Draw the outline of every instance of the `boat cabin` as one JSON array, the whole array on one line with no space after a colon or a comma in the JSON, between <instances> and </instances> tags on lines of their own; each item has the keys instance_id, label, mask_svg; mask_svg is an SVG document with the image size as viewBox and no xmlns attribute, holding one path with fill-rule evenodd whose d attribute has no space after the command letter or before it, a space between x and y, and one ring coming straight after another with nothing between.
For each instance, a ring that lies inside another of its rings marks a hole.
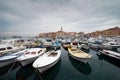
<instances>
[{"instance_id":1,"label":"boat cabin","mask_svg":"<svg viewBox=\"0 0 120 80\"><path fill-rule=\"evenodd\" d=\"M9 50L13 49L13 48L9 46L10 47L4 47L0 48L0 52L3 51Z\"/></svg>"},{"instance_id":2,"label":"boat cabin","mask_svg":"<svg viewBox=\"0 0 120 80\"><path fill-rule=\"evenodd\" d=\"M25 52L25 55L32 54L38 54L42 52L42 50L38 50L40 51L29 51Z\"/></svg>"}]
</instances>

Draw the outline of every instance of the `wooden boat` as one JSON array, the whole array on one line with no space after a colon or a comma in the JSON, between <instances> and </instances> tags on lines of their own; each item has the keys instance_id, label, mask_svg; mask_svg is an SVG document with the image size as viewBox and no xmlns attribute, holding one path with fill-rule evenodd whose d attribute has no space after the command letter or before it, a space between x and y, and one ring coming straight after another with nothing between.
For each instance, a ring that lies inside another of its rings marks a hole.
<instances>
[{"instance_id":1,"label":"wooden boat","mask_svg":"<svg viewBox=\"0 0 120 80\"><path fill-rule=\"evenodd\" d=\"M118 59L120 60L120 53L114 51L108 50L102 49L104 50L99 50L101 53L107 56Z\"/></svg>"},{"instance_id":2,"label":"wooden boat","mask_svg":"<svg viewBox=\"0 0 120 80\"><path fill-rule=\"evenodd\" d=\"M45 73L44 72L52 67L59 61L61 54L61 50L58 50L54 51L56 50L52 50L45 53L45 54L41 56L36 60L34 61L33 66L34 68L39 69L37 70L41 73Z\"/></svg>"},{"instance_id":3,"label":"wooden boat","mask_svg":"<svg viewBox=\"0 0 120 80\"><path fill-rule=\"evenodd\" d=\"M68 51L71 57L77 60L82 62L87 63L88 59L90 59L92 56L89 54L88 54L77 48L68 48Z\"/></svg>"},{"instance_id":4,"label":"wooden boat","mask_svg":"<svg viewBox=\"0 0 120 80\"><path fill-rule=\"evenodd\" d=\"M24 54L17 58L16 61L20 62L22 65L23 66L24 66L32 62L38 58L40 56L46 51L46 48L32 48L24 52Z\"/></svg>"}]
</instances>

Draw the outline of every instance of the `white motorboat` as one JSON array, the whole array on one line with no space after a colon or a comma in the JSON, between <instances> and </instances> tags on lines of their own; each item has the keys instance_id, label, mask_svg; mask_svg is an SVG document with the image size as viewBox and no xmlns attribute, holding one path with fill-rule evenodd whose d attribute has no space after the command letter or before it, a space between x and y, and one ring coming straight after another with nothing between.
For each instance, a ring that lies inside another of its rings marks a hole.
<instances>
[{"instance_id":1,"label":"white motorboat","mask_svg":"<svg viewBox=\"0 0 120 80\"><path fill-rule=\"evenodd\" d=\"M107 56L118 59L120 60L120 53L114 51L108 50L102 49L104 50L99 50L101 53Z\"/></svg>"},{"instance_id":2,"label":"white motorboat","mask_svg":"<svg viewBox=\"0 0 120 80\"><path fill-rule=\"evenodd\" d=\"M46 50L46 48L30 48L32 49L28 49L28 50L24 52L24 54L17 58L16 61L20 62L22 65L23 66L24 66L32 62L38 58L39 56L43 55Z\"/></svg>"},{"instance_id":3,"label":"white motorboat","mask_svg":"<svg viewBox=\"0 0 120 80\"><path fill-rule=\"evenodd\" d=\"M89 54L88 54L77 48L68 48L68 51L70 55L73 59L75 59L84 63L87 63L88 59L90 59L92 56Z\"/></svg>"},{"instance_id":4,"label":"white motorboat","mask_svg":"<svg viewBox=\"0 0 120 80\"><path fill-rule=\"evenodd\" d=\"M0 47L0 56L4 56L4 55L13 53L21 50L25 49L25 46L21 46L23 45L18 43L14 40L3 40L2 42L1 40Z\"/></svg>"},{"instance_id":5,"label":"white motorboat","mask_svg":"<svg viewBox=\"0 0 120 80\"><path fill-rule=\"evenodd\" d=\"M3 56L7 54L13 53L18 51L19 49L10 45L0 45L0 56Z\"/></svg>"},{"instance_id":6,"label":"white motorboat","mask_svg":"<svg viewBox=\"0 0 120 80\"><path fill-rule=\"evenodd\" d=\"M83 49L87 50L90 49L90 46L85 44L79 44L78 42L78 47L79 49Z\"/></svg>"},{"instance_id":7,"label":"white motorboat","mask_svg":"<svg viewBox=\"0 0 120 80\"><path fill-rule=\"evenodd\" d=\"M59 61L61 54L61 50L56 50L58 51L52 50L45 53L45 54L41 56L37 59L35 61L33 64L33 67L39 70L40 73L44 73L44 72L52 67Z\"/></svg>"},{"instance_id":8,"label":"white motorboat","mask_svg":"<svg viewBox=\"0 0 120 80\"><path fill-rule=\"evenodd\" d=\"M91 49L93 49L97 50L101 48L102 48L100 44L96 44L90 43L87 45L89 45Z\"/></svg>"},{"instance_id":9,"label":"white motorboat","mask_svg":"<svg viewBox=\"0 0 120 80\"><path fill-rule=\"evenodd\" d=\"M112 41L108 41L110 42L102 43L102 48L107 49L119 48L120 46L120 44L116 43L118 42Z\"/></svg>"},{"instance_id":10,"label":"white motorboat","mask_svg":"<svg viewBox=\"0 0 120 80\"><path fill-rule=\"evenodd\" d=\"M52 43L52 39L50 38L46 38L48 39L43 40L41 46L45 48L50 47L51 47Z\"/></svg>"},{"instance_id":11,"label":"white motorboat","mask_svg":"<svg viewBox=\"0 0 120 80\"><path fill-rule=\"evenodd\" d=\"M15 55L10 54L10 55L1 56L0 59L0 68L8 65L14 62L16 61L14 60L18 57Z\"/></svg>"}]
</instances>

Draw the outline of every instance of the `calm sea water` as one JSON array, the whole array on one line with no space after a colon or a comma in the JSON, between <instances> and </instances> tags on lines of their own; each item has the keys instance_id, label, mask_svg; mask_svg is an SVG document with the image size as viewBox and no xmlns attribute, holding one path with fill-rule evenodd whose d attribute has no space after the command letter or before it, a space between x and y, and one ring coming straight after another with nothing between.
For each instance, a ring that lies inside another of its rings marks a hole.
<instances>
[{"instance_id":1,"label":"calm sea water","mask_svg":"<svg viewBox=\"0 0 120 80\"><path fill-rule=\"evenodd\" d=\"M12 64L6 67L0 69L0 80L120 80L120 60L119 62L107 57L103 55L96 55L99 53L93 50L90 50L89 54L93 54L92 59L91 58L88 62L88 64L84 64L69 57L68 52L62 48L62 53L60 61L53 67L45 73L41 75L37 70L32 67L32 64L28 65L24 67L22 67L18 64Z\"/></svg>"}]
</instances>

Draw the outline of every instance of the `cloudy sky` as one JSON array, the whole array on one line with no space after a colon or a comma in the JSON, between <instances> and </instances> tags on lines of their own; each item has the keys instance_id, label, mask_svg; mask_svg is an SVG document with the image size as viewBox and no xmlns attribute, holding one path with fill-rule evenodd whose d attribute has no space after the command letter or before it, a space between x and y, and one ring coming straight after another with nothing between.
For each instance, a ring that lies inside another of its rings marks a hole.
<instances>
[{"instance_id":1,"label":"cloudy sky","mask_svg":"<svg viewBox=\"0 0 120 80\"><path fill-rule=\"evenodd\" d=\"M12 32L19 33L32 33L37 34L43 32L51 32L60 30L61 25L62 26L64 30L64 31L69 32L69 31L73 32L73 31L77 32L81 32L81 31L86 33L91 32L98 30L101 30L114 27L116 26L120 26L120 0L0 0L0 34L8 32L8 33Z\"/></svg>"}]
</instances>

